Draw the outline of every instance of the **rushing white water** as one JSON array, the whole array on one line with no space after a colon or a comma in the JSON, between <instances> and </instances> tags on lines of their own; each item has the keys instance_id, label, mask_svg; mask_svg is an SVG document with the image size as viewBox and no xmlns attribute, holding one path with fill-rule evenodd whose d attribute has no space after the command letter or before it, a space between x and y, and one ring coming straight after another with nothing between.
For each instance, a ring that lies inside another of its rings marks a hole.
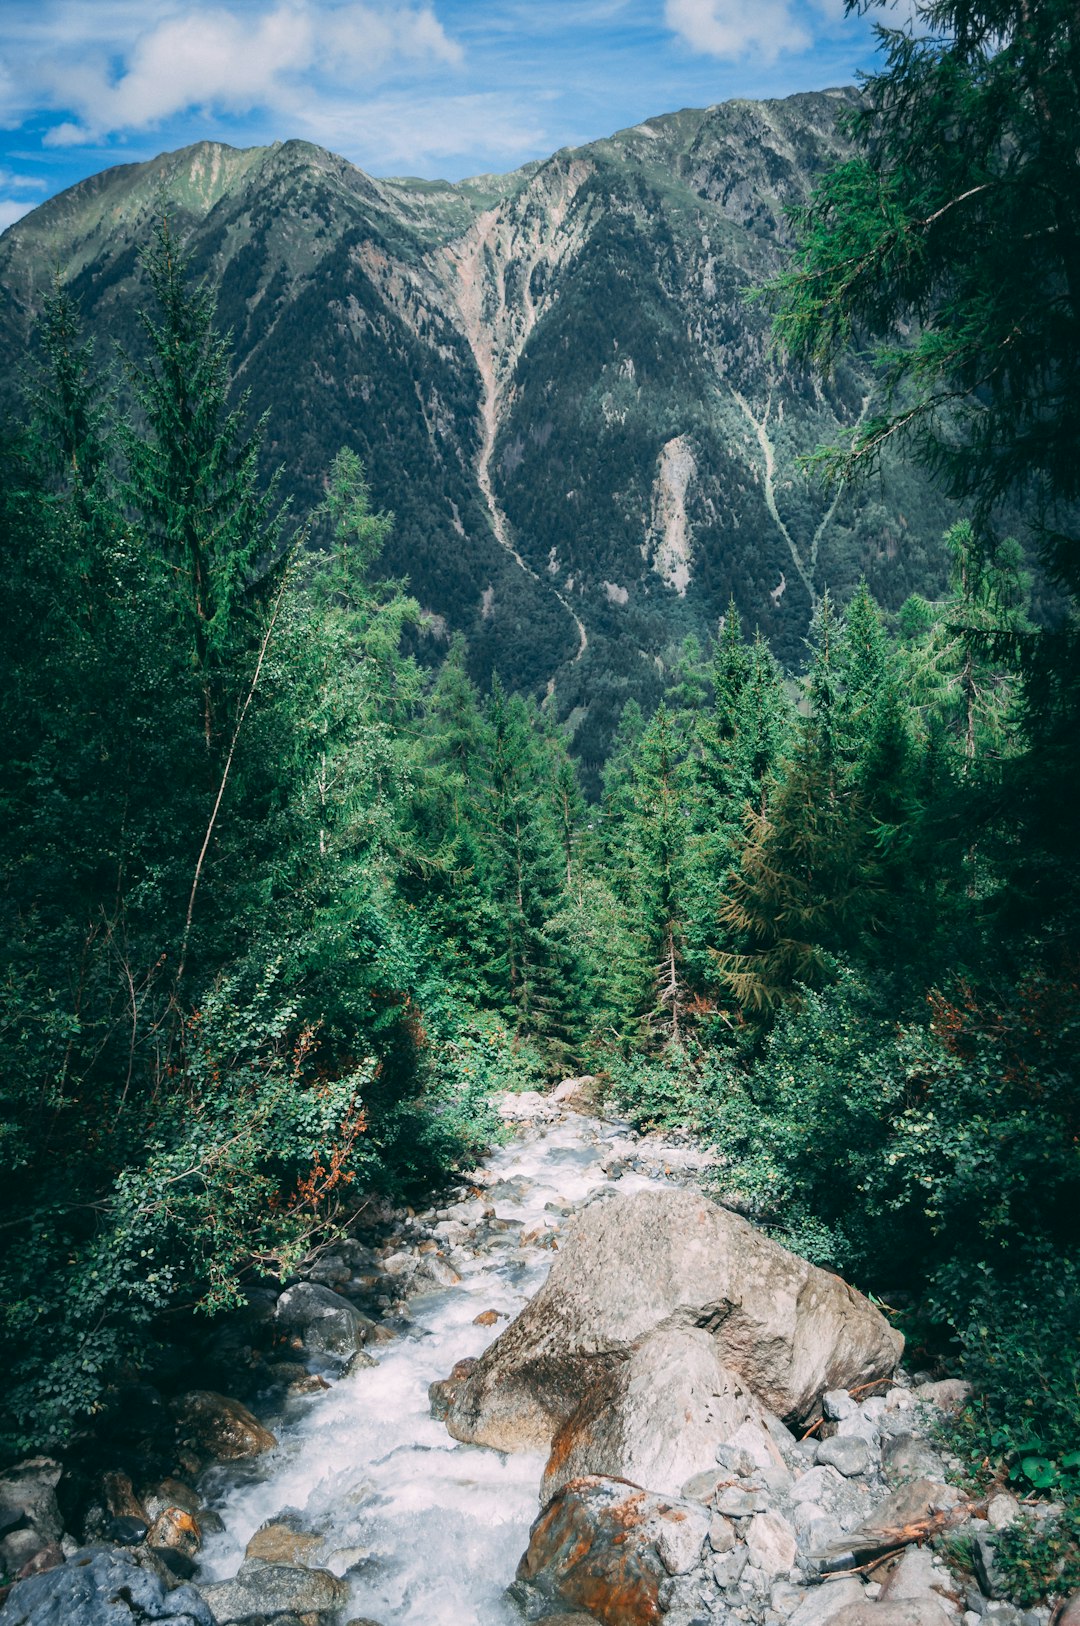
<instances>
[{"instance_id":1,"label":"rushing white water","mask_svg":"<svg viewBox=\"0 0 1080 1626\"><path fill-rule=\"evenodd\" d=\"M302 1401L278 1430L279 1448L256 1465L258 1479L217 1469L209 1487L227 1528L204 1549L201 1579L220 1579L236 1573L255 1529L288 1508L301 1515L304 1527L322 1535L323 1547L306 1559L350 1580L351 1598L342 1618L368 1617L386 1626L506 1626L520 1619L504 1598L538 1509L538 1488L545 1459L537 1453L511 1455L456 1443L429 1413L428 1385L466 1356L478 1356L544 1281L553 1259L550 1249L519 1245L522 1234L559 1223L544 1207L553 1201L576 1207L609 1183L601 1165L619 1128L569 1116L496 1152L485 1166L502 1181L521 1177L529 1183L521 1198L495 1199L497 1217L523 1221L525 1227L495 1234L463 1270L460 1285L410 1300L410 1329L396 1341L376 1347L380 1366L356 1371L313 1400ZM651 1183L647 1176L628 1171L619 1183L622 1191ZM500 1311L503 1319L490 1328L474 1325L478 1312Z\"/></svg>"}]
</instances>

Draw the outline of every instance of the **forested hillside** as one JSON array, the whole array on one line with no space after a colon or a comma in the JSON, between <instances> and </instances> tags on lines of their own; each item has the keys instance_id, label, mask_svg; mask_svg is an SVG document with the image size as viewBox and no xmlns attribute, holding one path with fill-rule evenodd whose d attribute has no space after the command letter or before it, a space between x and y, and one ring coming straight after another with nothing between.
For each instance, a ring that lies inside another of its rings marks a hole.
<instances>
[{"instance_id":1,"label":"forested hillside","mask_svg":"<svg viewBox=\"0 0 1080 1626\"><path fill-rule=\"evenodd\" d=\"M404 576L426 615L411 637L425 664L438 661L456 630L467 636L469 673L485 687L495 670L509 689L542 696L553 682L560 721L568 721L591 796L626 699L653 710L685 634L712 635L730 597L787 666L800 666L810 615L827 587L843 603L863 576L893 610L914 590L940 593L948 571L939 537L956 513L924 477L889 456L880 488L828 490L796 466L799 451L852 429L873 410L870 375L855 346L830 379L769 353L769 313L746 294L780 267L790 234L785 212L847 148L836 121L852 94L837 91L673 113L509 175L456 184L378 180L302 141L241 152L210 143L99 175L52 200L10 229L0 246L0 355L20 358L58 266L104 362L116 341L140 353L138 310L147 297L139 257L163 208L214 291L255 416L268 412L264 474L283 463L283 487L303 509L319 499L324 470L341 445L362 455L375 502L397 515L379 572Z\"/></svg>"},{"instance_id":2,"label":"forested hillside","mask_svg":"<svg viewBox=\"0 0 1080 1626\"><path fill-rule=\"evenodd\" d=\"M91 293L95 264L45 299L24 403L3 440L2 520L9 602L2 654L2 1191L0 1440L8 1453L92 1450L145 1378L167 1384L174 1350L266 1276L281 1280L377 1192L408 1200L470 1164L492 1133L488 1093L586 1071L638 1125L685 1126L718 1150L717 1194L770 1233L881 1298L926 1364L965 1370L976 1397L954 1431L975 1487L1011 1482L1064 1504L1058 1535L1016 1533L1000 1546L1014 1583L1034 1601L1077 1570L1080 1038L1077 724L1080 720L1075 433L1080 307L1071 254L1078 237L1076 23L1068 8L957 7L930 7L946 38L888 36L886 66L848 116L846 155L794 215L792 253L768 289L782 342L818 401L846 388L851 335L860 332L881 405L818 456L886 504L900 457L913 490L933 471L963 514L940 535L941 583L880 603L869 571L845 599L816 588L804 661L787 668L729 591L716 635L687 634L665 657L654 708L627 698L592 802L559 704L476 678L468 639L455 632L438 662L415 658L425 608L396 574L398 525L352 445L268 479L280 450L227 340L192 220L159 219L137 259L142 308L116 387L105 346L87 340L72 287ZM520 363L524 381L559 323L607 309L595 290L575 306L569 283ZM1049 629L1032 620L1027 559L1037 552L1066 609ZM512 516L517 463L500 424L490 478ZM670 386L692 414L705 386L684 372ZM416 502L413 467L398 474L403 505Z\"/></svg>"}]
</instances>

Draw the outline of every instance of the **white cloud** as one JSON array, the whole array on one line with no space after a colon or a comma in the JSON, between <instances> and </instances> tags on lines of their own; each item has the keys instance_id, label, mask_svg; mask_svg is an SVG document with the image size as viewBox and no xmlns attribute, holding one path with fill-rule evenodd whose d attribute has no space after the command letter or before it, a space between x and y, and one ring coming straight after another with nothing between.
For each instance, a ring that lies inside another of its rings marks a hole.
<instances>
[{"instance_id":1,"label":"white cloud","mask_svg":"<svg viewBox=\"0 0 1080 1626\"><path fill-rule=\"evenodd\" d=\"M336 150L360 154L378 153L378 172L421 173L463 154L483 152L494 162L518 161L549 144L546 132L519 97L504 93L478 93L455 96L380 96L364 101L341 97L323 101L316 107L297 105L292 111L292 128L312 140Z\"/></svg>"},{"instance_id":2,"label":"white cloud","mask_svg":"<svg viewBox=\"0 0 1080 1626\"><path fill-rule=\"evenodd\" d=\"M665 18L668 25L693 51L728 60L735 60L752 55L765 62L773 62L783 53L804 51L814 43L809 30L795 18L790 0L666 0Z\"/></svg>"},{"instance_id":3,"label":"white cloud","mask_svg":"<svg viewBox=\"0 0 1080 1626\"><path fill-rule=\"evenodd\" d=\"M45 189L46 183L42 178L13 172L5 168L0 168L0 191L40 191Z\"/></svg>"},{"instance_id":4,"label":"white cloud","mask_svg":"<svg viewBox=\"0 0 1080 1626\"><path fill-rule=\"evenodd\" d=\"M72 27L61 27L55 12L36 43L28 20L20 31L21 82L0 64L0 105L9 120L41 107L70 114L44 137L47 145L66 146L95 141L114 133L142 130L192 108L230 115L291 109L300 90L317 103L323 85L348 83L353 93L370 91L379 79L404 64L454 67L463 59L460 45L448 36L430 4L407 1L262 0L254 5L235 0L231 6L163 5L153 26L145 28L145 8L134 14L125 5L103 7L102 22L110 19L116 32L87 33L76 12L64 12Z\"/></svg>"},{"instance_id":5,"label":"white cloud","mask_svg":"<svg viewBox=\"0 0 1080 1626\"><path fill-rule=\"evenodd\" d=\"M11 198L0 198L0 232L5 230L35 207L33 203Z\"/></svg>"}]
</instances>

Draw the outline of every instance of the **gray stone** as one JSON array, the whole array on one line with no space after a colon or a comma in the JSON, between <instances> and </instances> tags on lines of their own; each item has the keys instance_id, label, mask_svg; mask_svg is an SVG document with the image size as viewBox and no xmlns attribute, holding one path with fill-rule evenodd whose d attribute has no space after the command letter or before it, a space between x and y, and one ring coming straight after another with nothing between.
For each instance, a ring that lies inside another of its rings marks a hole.
<instances>
[{"instance_id":1,"label":"gray stone","mask_svg":"<svg viewBox=\"0 0 1080 1626\"><path fill-rule=\"evenodd\" d=\"M59 1463L48 1457L34 1457L23 1461L6 1471L0 1478L0 1515L9 1515L12 1522L24 1522L30 1525L41 1539L42 1546L59 1541L64 1529L55 1493L62 1471Z\"/></svg>"},{"instance_id":2,"label":"gray stone","mask_svg":"<svg viewBox=\"0 0 1080 1626\"><path fill-rule=\"evenodd\" d=\"M740 1546L729 1554L716 1559L713 1565L713 1576L716 1583L722 1590L727 1590L738 1585L749 1560L749 1555L745 1546Z\"/></svg>"},{"instance_id":3,"label":"gray stone","mask_svg":"<svg viewBox=\"0 0 1080 1626\"><path fill-rule=\"evenodd\" d=\"M750 1491L734 1486L723 1488L716 1497L714 1505L717 1512L728 1517L741 1518L749 1517L757 1513L765 1513L768 1509L767 1500L758 1492Z\"/></svg>"},{"instance_id":4,"label":"gray stone","mask_svg":"<svg viewBox=\"0 0 1080 1626\"><path fill-rule=\"evenodd\" d=\"M736 1538L733 1527L728 1519L718 1514L714 1513L710 1521L708 1533L708 1539L713 1552L719 1555L725 1554L733 1550Z\"/></svg>"},{"instance_id":5,"label":"gray stone","mask_svg":"<svg viewBox=\"0 0 1080 1626\"><path fill-rule=\"evenodd\" d=\"M830 1498L842 1486L842 1479L835 1469L828 1465L820 1465L811 1469L797 1479L790 1493L790 1497L793 1502L823 1502Z\"/></svg>"},{"instance_id":6,"label":"gray stone","mask_svg":"<svg viewBox=\"0 0 1080 1626\"><path fill-rule=\"evenodd\" d=\"M287 1289L278 1300L274 1313L276 1323L284 1330L298 1336L306 1352L346 1359L362 1346L367 1336L367 1322L349 1301L327 1287L309 1282L301 1282Z\"/></svg>"},{"instance_id":7,"label":"gray stone","mask_svg":"<svg viewBox=\"0 0 1080 1626\"><path fill-rule=\"evenodd\" d=\"M82 1549L61 1567L16 1583L0 1611L0 1626L146 1626L147 1622L167 1621L172 1626L215 1626L209 1606L189 1584L170 1589L157 1569L130 1552L107 1549Z\"/></svg>"},{"instance_id":8,"label":"gray stone","mask_svg":"<svg viewBox=\"0 0 1080 1626\"><path fill-rule=\"evenodd\" d=\"M715 1340L704 1330L683 1325L658 1328L639 1342L625 1359L614 1364L586 1387L579 1405L555 1434L539 1494L543 1505L568 1481L590 1474L625 1479L659 1493L677 1496L684 1483L714 1463L716 1438L733 1432L744 1419L757 1413L756 1404L736 1375L722 1367Z\"/></svg>"},{"instance_id":9,"label":"gray stone","mask_svg":"<svg viewBox=\"0 0 1080 1626\"><path fill-rule=\"evenodd\" d=\"M709 1520L704 1511L696 1507L683 1507L681 1520L662 1523L656 1539L656 1551L669 1575L685 1575L698 1564L709 1529Z\"/></svg>"},{"instance_id":10,"label":"gray stone","mask_svg":"<svg viewBox=\"0 0 1080 1626\"><path fill-rule=\"evenodd\" d=\"M752 1561L765 1575L772 1577L787 1573L795 1562L797 1547L794 1530L783 1517L775 1512L756 1514L751 1520L746 1533L746 1545Z\"/></svg>"},{"instance_id":11,"label":"gray stone","mask_svg":"<svg viewBox=\"0 0 1080 1626\"><path fill-rule=\"evenodd\" d=\"M485 1353L450 1407L447 1425L454 1438L510 1450L546 1447L576 1407L585 1387L621 1361L646 1335L665 1323L704 1330L714 1341L718 1358L764 1405L784 1418L804 1417L826 1389L853 1386L892 1372L903 1342L874 1307L840 1279L797 1258L737 1216L689 1190L652 1188L587 1206L575 1219L544 1286Z\"/></svg>"},{"instance_id":12,"label":"gray stone","mask_svg":"<svg viewBox=\"0 0 1080 1626\"><path fill-rule=\"evenodd\" d=\"M863 1596L862 1585L854 1578L839 1578L805 1590L801 1600L789 1617L788 1626L823 1626L848 1605L861 1603Z\"/></svg>"},{"instance_id":13,"label":"gray stone","mask_svg":"<svg viewBox=\"0 0 1080 1626\"><path fill-rule=\"evenodd\" d=\"M750 1477L754 1470L754 1462L747 1452L734 1444L726 1442L716 1447L715 1458L718 1465L740 1478Z\"/></svg>"},{"instance_id":14,"label":"gray stone","mask_svg":"<svg viewBox=\"0 0 1080 1626\"><path fill-rule=\"evenodd\" d=\"M987 1508L987 1518L992 1529L999 1530L1005 1528L1016 1522L1020 1515L1020 1509L1016 1498L1006 1493L1000 1493L990 1499Z\"/></svg>"},{"instance_id":15,"label":"gray stone","mask_svg":"<svg viewBox=\"0 0 1080 1626\"><path fill-rule=\"evenodd\" d=\"M209 1607L216 1626L229 1626L253 1616L272 1616L293 1613L300 1615L325 1612L341 1608L348 1596L348 1586L328 1571L308 1569L297 1565L271 1563L261 1560L247 1560L233 1579L202 1586L200 1590Z\"/></svg>"},{"instance_id":16,"label":"gray stone","mask_svg":"<svg viewBox=\"0 0 1080 1626\"><path fill-rule=\"evenodd\" d=\"M854 1415L858 1410L857 1403L845 1389L834 1389L826 1392L822 1398L822 1406L825 1418L830 1420L837 1421Z\"/></svg>"},{"instance_id":17,"label":"gray stone","mask_svg":"<svg viewBox=\"0 0 1080 1626\"><path fill-rule=\"evenodd\" d=\"M924 1478L935 1480L945 1480L945 1469L940 1457L922 1437L908 1433L902 1433L887 1440L882 1449L882 1466L886 1478L891 1485L899 1485L909 1481Z\"/></svg>"},{"instance_id":18,"label":"gray stone","mask_svg":"<svg viewBox=\"0 0 1080 1626\"><path fill-rule=\"evenodd\" d=\"M1006 1592L1003 1576L997 1566L995 1545L992 1535L977 1533L972 1538L971 1546L973 1567L980 1586L985 1594L992 1599L1003 1599Z\"/></svg>"},{"instance_id":19,"label":"gray stone","mask_svg":"<svg viewBox=\"0 0 1080 1626\"><path fill-rule=\"evenodd\" d=\"M853 1477L865 1473L870 1465L870 1451L866 1441L858 1437L846 1437L838 1435L820 1442L816 1455L818 1465L835 1467L844 1477Z\"/></svg>"},{"instance_id":20,"label":"gray stone","mask_svg":"<svg viewBox=\"0 0 1080 1626\"><path fill-rule=\"evenodd\" d=\"M947 1412L958 1412L967 1402L971 1394L971 1386L966 1382L956 1378L920 1384L914 1390L915 1398L921 1402Z\"/></svg>"},{"instance_id":21,"label":"gray stone","mask_svg":"<svg viewBox=\"0 0 1080 1626\"><path fill-rule=\"evenodd\" d=\"M983 1626L1025 1626L1025 1616L1021 1610L1006 1600L993 1600L987 1606L982 1617Z\"/></svg>"},{"instance_id":22,"label":"gray stone","mask_svg":"<svg viewBox=\"0 0 1080 1626\"><path fill-rule=\"evenodd\" d=\"M896 1566L885 1579L882 1588L882 1596L888 1600L900 1600L935 1595L935 1589L941 1578L935 1564L933 1553L928 1548L912 1547L904 1552Z\"/></svg>"},{"instance_id":23,"label":"gray stone","mask_svg":"<svg viewBox=\"0 0 1080 1626\"><path fill-rule=\"evenodd\" d=\"M950 1618L941 1604L936 1599L926 1597L905 1600L852 1603L831 1617L834 1626L950 1626Z\"/></svg>"}]
</instances>

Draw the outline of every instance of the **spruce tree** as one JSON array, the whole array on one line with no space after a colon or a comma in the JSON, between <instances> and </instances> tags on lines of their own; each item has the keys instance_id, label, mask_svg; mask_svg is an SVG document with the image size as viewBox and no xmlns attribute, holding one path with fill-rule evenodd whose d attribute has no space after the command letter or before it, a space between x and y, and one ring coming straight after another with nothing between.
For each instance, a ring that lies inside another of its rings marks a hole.
<instances>
[{"instance_id":1,"label":"spruce tree","mask_svg":"<svg viewBox=\"0 0 1080 1626\"><path fill-rule=\"evenodd\" d=\"M190 265L165 218L141 260L156 307L141 314L148 355L142 363L128 357L127 372L138 412L123 434L128 468L127 498L145 536L163 564L171 603L186 642L200 697L201 723L207 749L220 748L243 676L237 671L256 642L251 614L272 588L272 568L280 557L285 514L277 502L275 481L264 487L258 471L265 420L247 431L248 396L230 405L231 379L228 341L214 330L215 301L208 287L190 282Z\"/></svg>"},{"instance_id":2,"label":"spruce tree","mask_svg":"<svg viewBox=\"0 0 1080 1626\"><path fill-rule=\"evenodd\" d=\"M720 975L744 1011L765 1015L796 994L799 985L815 986L827 978L836 953L853 948L871 921L877 878L866 812L841 751L840 682L837 654L838 624L827 594L815 615L811 636L813 659L807 686L809 714L799 720L794 747L765 810L747 809L746 842L738 871L731 876L720 913L723 926L733 934L738 947L716 954Z\"/></svg>"}]
</instances>

